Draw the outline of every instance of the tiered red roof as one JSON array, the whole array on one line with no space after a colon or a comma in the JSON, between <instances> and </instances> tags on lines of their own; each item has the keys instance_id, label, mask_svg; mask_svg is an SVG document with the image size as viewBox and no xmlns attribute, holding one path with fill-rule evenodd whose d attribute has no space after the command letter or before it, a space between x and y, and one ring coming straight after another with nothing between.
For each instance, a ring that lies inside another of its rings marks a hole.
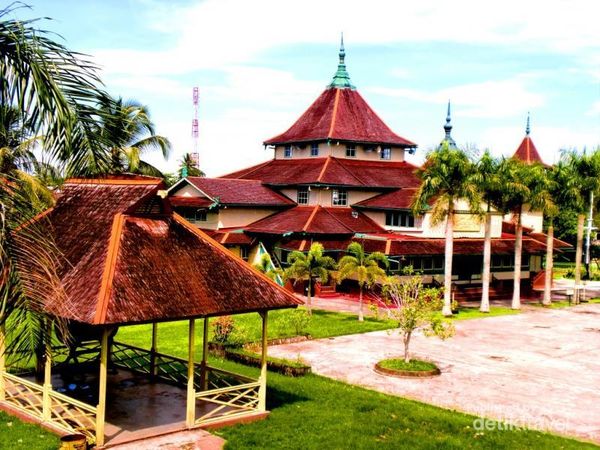
<instances>
[{"instance_id":1,"label":"tiered red roof","mask_svg":"<svg viewBox=\"0 0 600 450\"><path fill-rule=\"evenodd\" d=\"M57 270L65 292L64 296L47 301L44 308L50 314L94 325L131 323L208 316L295 306L300 303L287 292L222 247L178 215L170 213L169 208L156 194L162 186L160 180L73 180L65 184L62 194L55 207L47 212L37 223L41 226L48 222L48 229L65 261Z\"/></svg>"},{"instance_id":2,"label":"tiered red roof","mask_svg":"<svg viewBox=\"0 0 600 450\"><path fill-rule=\"evenodd\" d=\"M352 206L355 207L360 207L366 209L382 209L386 210L395 209L410 209L415 195L417 191L417 188L407 188L403 189L399 189L388 193L384 193L362 201Z\"/></svg>"},{"instance_id":3,"label":"tiered red roof","mask_svg":"<svg viewBox=\"0 0 600 450\"><path fill-rule=\"evenodd\" d=\"M339 235L347 235L357 233L377 233L385 230L365 215L345 207L325 207L317 205L315 206L299 206L270 216L253 223L244 229L248 232L253 233L284 234L296 233Z\"/></svg>"},{"instance_id":4,"label":"tiered red roof","mask_svg":"<svg viewBox=\"0 0 600 450\"><path fill-rule=\"evenodd\" d=\"M210 200L208 206L218 199L218 203L229 206L261 206L282 207L291 206L295 204L292 200L280 194L265 186L258 180L234 179L220 178L188 177L170 189L172 192L176 192L178 187L187 181L196 188ZM173 206L185 206L186 201L184 196L171 196Z\"/></svg>"},{"instance_id":5,"label":"tiered red roof","mask_svg":"<svg viewBox=\"0 0 600 450\"><path fill-rule=\"evenodd\" d=\"M522 161L529 165L533 164L538 163L545 165L532 140L528 134L523 140L517 149L513 156L513 157Z\"/></svg>"},{"instance_id":6,"label":"tiered red roof","mask_svg":"<svg viewBox=\"0 0 600 450\"><path fill-rule=\"evenodd\" d=\"M330 156L322 158L276 159L245 169L224 176L224 178L235 178L259 180L266 184L276 186L285 186L309 184L338 185L356 187L381 188L418 187L420 183L414 172L418 168L407 162L373 161L338 158Z\"/></svg>"},{"instance_id":7,"label":"tiered red roof","mask_svg":"<svg viewBox=\"0 0 600 450\"><path fill-rule=\"evenodd\" d=\"M445 240L437 238L422 238L392 233L385 235L368 235L364 237L355 237L338 240L319 240L326 250L333 251L344 251L352 241L361 243L366 251L370 253L377 251L391 256L410 255L418 256L435 255L443 255L445 250ZM483 251L483 239L467 238L455 238L454 243L454 254L467 255L481 255ZM514 254L514 236L492 239L492 254ZM531 254L545 252L545 245L534 239L524 236L523 243L524 251ZM292 250L302 249L304 240L291 240L285 243L280 244L281 248Z\"/></svg>"},{"instance_id":8,"label":"tiered red roof","mask_svg":"<svg viewBox=\"0 0 600 450\"><path fill-rule=\"evenodd\" d=\"M416 147L415 143L397 135L381 120L356 90L333 88L329 88L323 92L305 112L286 132L265 141L264 145L280 145L280 144L322 141L336 141L365 143L403 147Z\"/></svg>"}]
</instances>

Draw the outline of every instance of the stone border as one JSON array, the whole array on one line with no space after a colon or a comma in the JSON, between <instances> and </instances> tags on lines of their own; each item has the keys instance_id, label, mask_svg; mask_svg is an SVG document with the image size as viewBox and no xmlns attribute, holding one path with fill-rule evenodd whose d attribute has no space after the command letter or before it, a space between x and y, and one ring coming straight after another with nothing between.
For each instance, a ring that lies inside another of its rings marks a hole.
<instances>
[{"instance_id":1,"label":"stone border","mask_svg":"<svg viewBox=\"0 0 600 450\"><path fill-rule=\"evenodd\" d=\"M439 376L441 373L440 369L437 367L433 369L425 371L395 370L382 367L379 362L374 365L375 372L381 375L402 378L430 378L435 376Z\"/></svg>"}]
</instances>

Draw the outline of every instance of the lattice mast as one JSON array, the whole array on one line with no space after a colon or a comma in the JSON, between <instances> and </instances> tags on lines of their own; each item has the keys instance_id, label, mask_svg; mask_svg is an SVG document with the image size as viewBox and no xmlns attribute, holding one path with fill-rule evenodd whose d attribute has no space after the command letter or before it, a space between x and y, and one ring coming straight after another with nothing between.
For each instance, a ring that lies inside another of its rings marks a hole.
<instances>
[{"instance_id":1,"label":"lattice mast","mask_svg":"<svg viewBox=\"0 0 600 450\"><path fill-rule=\"evenodd\" d=\"M193 96L194 116L192 120L192 132L193 150L191 155L194 165L199 169L199 157L198 146L199 134L198 115L199 93L199 89L197 86L193 88Z\"/></svg>"}]
</instances>

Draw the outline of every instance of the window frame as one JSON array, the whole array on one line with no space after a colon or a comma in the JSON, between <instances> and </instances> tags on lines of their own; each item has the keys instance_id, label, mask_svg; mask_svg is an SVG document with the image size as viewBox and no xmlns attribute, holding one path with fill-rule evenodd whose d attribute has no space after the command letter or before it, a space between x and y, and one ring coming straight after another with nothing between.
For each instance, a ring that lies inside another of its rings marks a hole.
<instances>
[{"instance_id":1,"label":"window frame","mask_svg":"<svg viewBox=\"0 0 600 450\"><path fill-rule=\"evenodd\" d=\"M391 147L382 147L380 155L380 159L385 160L391 160L391 151L392 151Z\"/></svg>"},{"instance_id":2,"label":"window frame","mask_svg":"<svg viewBox=\"0 0 600 450\"><path fill-rule=\"evenodd\" d=\"M420 228L416 216L409 211L399 210L386 210L385 213L385 226L397 228L416 229Z\"/></svg>"},{"instance_id":3,"label":"window frame","mask_svg":"<svg viewBox=\"0 0 600 450\"><path fill-rule=\"evenodd\" d=\"M348 206L348 191L344 189L333 189L332 191L332 195L331 202L332 206Z\"/></svg>"},{"instance_id":4,"label":"window frame","mask_svg":"<svg viewBox=\"0 0 600 450\"><path fill-rule=\"evenodd\" d=\"M285 146L284 147L284 158L292 158L293 156L293 150L291 145L287 145Z\"/></svg>"},{"instance_id":5,"label":"window frame","mask_svg":"<svg viewBox=\"0 0 600 450\"><path fill-rule=\"evenodd\" d=\"M319 147L318 143L312 143L311 145L310 152L310 156L313 157L318 157L319 155Z\"/></svg>"},{"instance_id":6,"label":"window frame","mask_svg":"<svg viewBox=\"0 0 600 450\"><path fill-rule=\"evenodd\" d=\"M346 145L346 149L345 154L346 158L356 158L356 146L354 145Z\"/></svg>"},{"instance_id":7,"label":"window frame","mask_svg":"<svg viewBox=\"0 0 600 450\"><path fill-rule=\"evenodd\" d=\"M310 191L309 187L302 187L302 186L298 188L296 201L298 205L308 205L309 203L310 195ZM306 199L305 203L300 201L301 198L301 194L306 194Z\"/></svg>"}]
</instances>

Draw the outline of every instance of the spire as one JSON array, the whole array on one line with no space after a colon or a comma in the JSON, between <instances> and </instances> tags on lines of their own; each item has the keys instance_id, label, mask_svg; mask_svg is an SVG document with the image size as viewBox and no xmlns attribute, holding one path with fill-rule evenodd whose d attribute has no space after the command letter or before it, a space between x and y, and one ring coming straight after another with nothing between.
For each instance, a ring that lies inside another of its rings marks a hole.
<instances>
[{"instance_id":1,"label":"spire","mask_svg":"<svg viewBox=\"0 0 600 450\"><path fill-rule=\"evenodd\" d=\"M337 70L334 76L332 81L328 87L331 88L339 88L341 89L348 88L353 90L357 88L351 84L349 75L346 69L345 60L345 52L343 38L343 32L341 36L341 41L339 55L339 61Z\"/></svg>"},{"instance_id":2,"label":"spire","mask_svg":"<svg viewBox=\"0 0 600 450\"><path fill-rule=\"evenodd\" d=\"M456 144L451 135L452 126L451 123L451 104L449 99L447 109L446 123L444 124L445 136L443 140L440 145L440 148L446 141L450 148L457 148Z\"/></svg>"},{"instance_id":3,"label":"spire","mask_svg":"<svg viewBox=\"0 0 600 450\"><path fill-rule=\"evenodd\" d=\"M527 115L526 132L526 136L529 136L530 134L530 116L529 111Z\"/></svg>"}]
</instances>

